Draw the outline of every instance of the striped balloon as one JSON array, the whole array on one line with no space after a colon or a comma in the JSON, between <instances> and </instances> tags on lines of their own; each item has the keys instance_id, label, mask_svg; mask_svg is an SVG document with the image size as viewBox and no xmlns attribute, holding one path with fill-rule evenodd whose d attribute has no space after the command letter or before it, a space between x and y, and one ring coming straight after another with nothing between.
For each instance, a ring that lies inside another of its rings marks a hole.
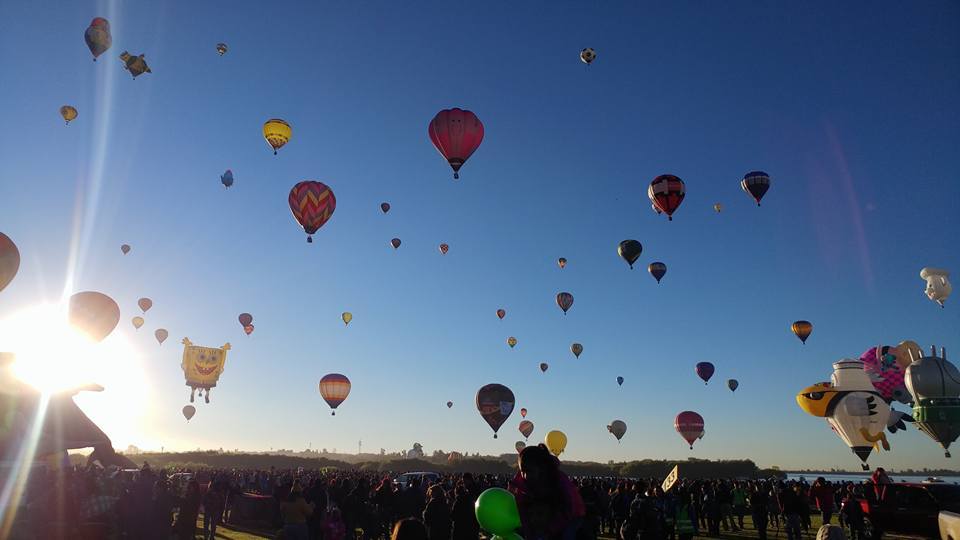
<instances>
[{"instance_id":1,"label":"striped balloon","mask_svg":"<svg viewBox=\"0 0 960 540\"><path fill-rule=\"evenodd\" d=\"M672 215L681 204L685 196L685 184L679 177L667 174L658 176L653 180L648 188L648 197L653 205L654 209L667 214L669 220L672 220Z\"/></svg>"},{"instance_id":2,"label":"striped balloon","mask_svg":"<svg viewBox=\"0 0 960 540\"><path fill-rule=\"evenodd\" d=\"M329 220L336 208L336 199L331 189L320 181L304 181L295 185L290 191L288 202L294 217L308 235L307 242L312 242L312 235Z\"/></svg>"},{"instance_id":3,"label":"striped balloon","mask_svg":"<svg viewBox=\"0 0 960 540\"><path fill-rule=\"evenodd\" d=\"M331 415L335 415L335 410L348 396L351 388L351 384L348 378L341 374L326 374L319 382L319 390L323 398L333 410Z\"/></svg>"}]
</instances>

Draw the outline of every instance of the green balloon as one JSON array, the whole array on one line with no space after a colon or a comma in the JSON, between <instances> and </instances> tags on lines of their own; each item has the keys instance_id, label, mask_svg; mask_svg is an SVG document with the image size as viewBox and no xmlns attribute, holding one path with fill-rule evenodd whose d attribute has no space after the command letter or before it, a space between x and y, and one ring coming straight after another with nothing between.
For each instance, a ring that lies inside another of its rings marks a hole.
<instances>
[{"instance_id":1,"label":"green balloon","mask_svg":"<svg viewBox=\"0 0 960 540\"><path fill-rule=\"evenodd\" d=\"M475 504L475 513L478 522L483 529L499 537L503 537L507 540L514 540L515 535L514 531L521 527L519 513L514 496L507 490L500 488L490 488L483 492L478 498Z\"/></svg>"}]
</instances>

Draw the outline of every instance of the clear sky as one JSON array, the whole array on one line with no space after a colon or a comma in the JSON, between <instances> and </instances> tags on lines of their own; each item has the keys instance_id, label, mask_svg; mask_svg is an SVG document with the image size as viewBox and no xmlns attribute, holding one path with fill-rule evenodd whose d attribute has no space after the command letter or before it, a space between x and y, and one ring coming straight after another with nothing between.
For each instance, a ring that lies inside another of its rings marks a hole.
<instances>
[{"instance_id":1,"label":"clear sky","mask_svg":"<svg viewBox=\"0 0 960 540\"><path fill-rule=\"evenodd\" d=\"M960 191L960 6L955 2L850 2L797 5L781 2L209 2L5 2L0 5L0 108L0 229L17 241L23 258L19 276L0 296L0 318L59 297L69 275L74 290L100 290L117 299L124 315L111 340L128 340L135 351L104 392L79 399L122 448L325 448L399 451L419 441L426 450L509 452L519 437L515 412L495 440L473 405L476 389L492 381L510 386L536 427L531 441L559 428L571 439L564 458L597 460L646 458L752 458L764 465L856 468L859 462L823 421L804 414L793 401L797 390L829 377L832 361L906 339L958 349L959 298L941 309L924 296L921 266L959 269ZM456 181L426 135L435 112L455 106L475 111L487 135ZM233 344L219 385L188 425L179 413L189 394L179 367L183 336L200 345ZM309 245L286 205L289 188L303 179L322 180L334 189L339 206ZM935 443L913 429L891 437L893 452L872 456L871 465L893 467L953 466ZM645 188L663 172L684 178L688 195L671 223L651 211ZM316 382L329 371L348 375L354 388L334 418L319 395ZM94 64L82 39L95 15L110 19L114 46ZM691 453L673 428L673 416L688 408L704 415L707 433ZM275 157L260 135L264 120L284 117L293 127L292 141ZM773 183L760 209L739 188L739 178L754 168L769 171ZM633 272L617 257L616 245L629 237L642 241L644 253ZM132 81L116 56L144 53L153 71ZM793 319L810 319L816 327L805 347L788 330ZM142 295L155 300L139 333L130 324ZM694 375L694 364L707 359L718 367L708 387ZM557 291L572 291L576 303L565 317L553 301ZM624 419L629 429L620 445L604 428L612 419ZM644 270L656 259L669 266L660 286ZM65 128L57 109L68 102L80 117ZM577 58L581 47L595 47L599 57L589 68ZM236 317L251 312L257 330L247 338ZM227 191L218 178L229 167L237 179ZM157 326L172 335L161 348L152 337ZM585 345L579 360L568 351L574 340ZM725 388L728 377L741 382L735 395ZM339 319L346 309L355 315L348 328ZM221 40L230 48L222 58L214 50ZM115 385L131 384L120 400Z\"/></svg>"}]
</instances>

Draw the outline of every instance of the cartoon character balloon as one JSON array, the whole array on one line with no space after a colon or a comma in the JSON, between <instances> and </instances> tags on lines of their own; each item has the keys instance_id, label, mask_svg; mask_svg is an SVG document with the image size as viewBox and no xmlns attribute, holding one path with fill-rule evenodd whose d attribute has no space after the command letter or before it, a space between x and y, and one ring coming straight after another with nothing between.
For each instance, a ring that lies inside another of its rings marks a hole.
<instances>
[{"instance_id":1,"label":"cartoon character balloon","mask_svg":"<svg viewBox=\"0 0 960 540\"><path fill-rule=\"evenodd\" d=\"M921 270L920 277L928 282L925 291L929 299L939 304L943 308L946 301L952 291L952 285L949 280L949 271L941 269L927 267Z\"/></svg>"},{"instance_id":2,"label":"cartoon character balloon","mask_svg":"<svg viewBox=\"0 0 960 540\"><path fill-rule=\"evenodd\" d=\"M834 370L829 383L821 383L805 388L796 397L798 405L807 413L817 417L826 418L833 430L851 449L861 459L863 470L869 470L867 459L874 448L881 447L885 450L891 448L883 429L887 429L892 433L905 428L904 420L911 420L909 416L897 411L893 411L872 385L861 361L844 359L833 364Z\"/></svg>"},{"instance_id":3,"label":"cartoon character balloon","mask_svg":"<svg viewBox=\"0 0 960 540\"><path fill-rule=\"evenodd\" d=\"M648 196L655 209L668 215L668 220L672 220L672 216L682 202L685 196L685 184L679 177L668 174L664 174L656 177L651 183L648 188Z\"/></svg>"},{"instance_id":4,"label":"cartoon character balloon","mask_svg":"<svg viewBox=\"0 0 960 540\"><path fill-rule=\"evenodd\" d=\"M262 130L263 137L274 150L274 155L277 155L279 149L286 145L292 136L292 129L291 125L282 119L275 118L269 120L264 123Z\"/></svg>"},{"instance_id":5,"label":"cartoon character balloon","mask_svg":"<svg viewBox=\"0 0 960 540\"><path fill-rule=\"evenodd\" d=\"M698 439L702 438L704 434L704 420L700 414L692 411L683 411L676 416L674 424L676 430L689 445L692 451L694 442Z\"/></svg>"},{"instance_id":6,"label":"cartoon character balloon","mask_svg":"<svg viewBox=\"0 0 960 540\"><path fill-rule=\"evenodd\" d=\"M492 383L484 386L479 389L476 395L476 406L482 417L494 431L494 438L497 438L497 432L513 411L515 403L514 393L507 387L496 383Z\"/></svg>"},{"instance_id":7,"label":"cartoon character balloon","mask_svg":"<svg viewBox=\"0 0 960 540\"><path fill-rule=\"evenodd\" d=\"M350 380L344 375L336 373L332 373L324 376L319 383L319 390L322 397L332 409L331 414L334 417L337 407L344 402L348 396L352 387Z\"/></svg>"},{"instance_id":8,"label":"cartoon character balloon","mask_svg":"<svg viewBox=\"0 0 960 540\"><path fill-rule=\"evenodd\" d=\"M888 346L877 346L866 350L860 357L860 361L864 363L864 368L874 387L887 402L896 401L903 403L911 403L911 398L904 382L905 370L897 363L896 348Z\"/></svg>"},{"instance_id":9,"label":"cartoon character balloon","mask_svg":"<svg viewBox=\"0 0 960 540\"><path fill-rule=\"evenodd\" d=\"M436 148L448 162L454 172L454 180L459 178L459 170L480 145L484 136L484 126L473 112L456 108L441 111L433 118L428 127L429 137Z\"/></svg>"},{"instance_id":10,"label":"cartoon character balloon","mask_svg":"<svg viewBox=\"0 0 960 540\"><path fill-rule=\"evenodd\" d=\"M574 298L572 294L568 292L559 292L556 297L556 303L562 310L565 315L572 306L574 302Z\"/></svg>"},{"instance_id":11,"label":"cartoon character balloon","mask_svg":"<svg viewBox=\"0 0 960 540\"><path fill-rule=\"evenodd\" d=\"M559 457L565 449L567 445L567 436L562 431L556 430L552 430L546 434L544 441L548 449L554 456Z\"/></svg>"},{"instance_id":12,"label":"cartoon character balloon","mask_svg":"<svg viewBox=\"0 0 960 540\"><path fill-rule=\"evenodd\" d=\"M96 61L98 57L111 47L112 43L112 39L109 22L105 18L99 17L95 17L86 30L84 36L85 41L89 49L93 56L93 60Z\"/></svg>"},{"instance_id":13,"label":"cartoon character balloon","mask_svg":"<svg viewBox=\"0 0 960 540\"><path fill-rule=\"evenodd\" d=\"M314 181L302 181L295 185L291 190L288 197L288 202L295 220L300 224L307 236L307 243L313 243L312 237L332 216L336 208L336 199L332 190L322 182Z\"/></svg>"},{"instance_id":14,"label":"cartoon character balloon","mask_svg":"<svg viewBox=\"0 0 960 540\"><path fill-rule=\"evenodd\" d=\"M625 433L627 428L626 424L621 420L613 420L608 426L607 424L607 429L611 434L615 436L618 442L621 440Z\"/></svg>"},{"instance_id":15,"label":"cartoon character balloon","mask_svg":"<svg viewBox=\"0 0 960 540\"><path fill-rule=\"evenodd\" d=\"M120 317L120 308L112 298L102 293L93 291L86 291L73 294L69 300L68 315L69 323L95 341L101 341L109 335L119 323Z\"/></svg>"},{"instance_id":16,"label":"cartoon character balloon","mask_svg":"<svg viewBox=\"0 0 960 540\"><path fill-rule=\"evenodd\" d=\"M185 377L185 384L191 388L190 402L194 403L195 393L199 389L207 404L210 400L210 390L217 385L220 375L224 371L227 352L231 348L229 342L218 348L195 346L187 337L182 340L184 348L181 366Z\"/></svg>"},{"instance_id":17,"label":"cartoon character balloon","mask_svg":"<svg viewBox=\"0 0 960 540\"><path fill-rule=\"evenodd\" d=\"M126 50L119 56L124 65L124 67L132 76L134 80L140 75L152 72L147 63L143 54L137 56L129 54Z\"/></svg>"},{"instance_id":18,"label":"cartoon character balloon","mask_svg":"<svg viewBox=\"0 0 960 540\"><path fill-rule=\"evenodd\" d=\"M12 281L17 274L20 264L20 253L17 247L11 239L0 231L0 291L4 290Z\"/></svg>"}]
</instances>

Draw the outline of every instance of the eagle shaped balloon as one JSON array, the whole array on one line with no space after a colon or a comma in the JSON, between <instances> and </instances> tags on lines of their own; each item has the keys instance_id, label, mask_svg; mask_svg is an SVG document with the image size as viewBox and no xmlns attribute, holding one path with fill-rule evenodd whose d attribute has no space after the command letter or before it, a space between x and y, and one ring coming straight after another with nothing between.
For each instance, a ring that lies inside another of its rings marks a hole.
<instances>
[{"instance_id":1,"label":"eagle shaped balloon","mask_svg":"<svg viewBox=\"0 0 960 540\"><path fill-rule=\"evenodd\" d=\"M231 347L229 342L219 348L196 346L187 338L182 339L184 349L181 366L184 372L186 385L191 387L190 403L194 402L195 393L199 389L201 395L204 395L205 402L209 403L210 389L216 386L220 375L224 370L227 352Z\"/></svg>"},{"instance_id":2,"label":"eagle shaped balloon","mask_svg":"<svg viewBox=\"0 0 960 540\"><path fill-rule=\"evenodd\" d=\"M913 421L909 415L893 410L874 387L862 364L859 360L843 359L833 364L834 371L830 382L819 383L804 389L796 396L797 404L807 413L817 417L825 418L836 433L862 461L863 470L869 470L867 460L873 449L890 449L884 429L894 433L899 429L905 429L904 421Z\"/></svg>"}]
</instances>

